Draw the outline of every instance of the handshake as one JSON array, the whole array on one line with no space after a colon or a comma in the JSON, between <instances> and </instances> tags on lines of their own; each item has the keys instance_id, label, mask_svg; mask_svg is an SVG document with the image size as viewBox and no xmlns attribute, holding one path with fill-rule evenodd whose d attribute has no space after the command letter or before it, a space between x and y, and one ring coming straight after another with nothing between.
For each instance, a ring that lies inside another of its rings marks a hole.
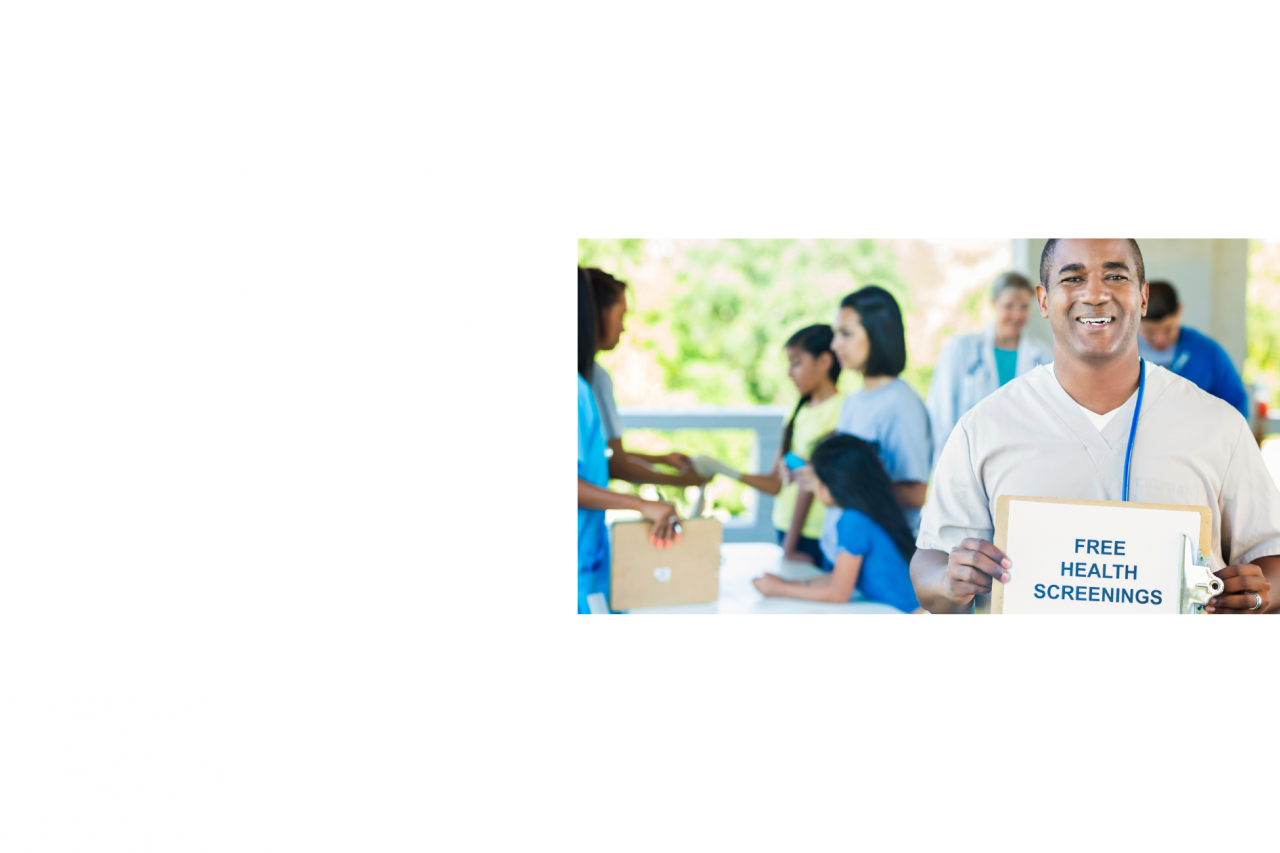
<instances>
[{"instance_id":1,"label":"handshake","mask_svg":"<svg viewBox=\"0 0 1280 853\"><path fill-rule=\"evenodd\" d=\"M691 458L690 463L700 477L710 478L716 474L721 474L773 495L778 494L781 485L791 481L797 483L802 490L813 491L815 487L811 465L791 469L780 459L772 475L754 475L746 474L713 457L701 455Z\"/></svg>"},{"instance_id":2,"label":"handshake","mask_svg":"<svg viewBox=\"0 0 1280 853\"><path fill-rule=\"evenodd\" d=\"M735 479L741 479L742 472L712 457L704 455L700 455L692 458L691 463L699 476L708 478L719 474Z\"/></svg>"}]
</instances>

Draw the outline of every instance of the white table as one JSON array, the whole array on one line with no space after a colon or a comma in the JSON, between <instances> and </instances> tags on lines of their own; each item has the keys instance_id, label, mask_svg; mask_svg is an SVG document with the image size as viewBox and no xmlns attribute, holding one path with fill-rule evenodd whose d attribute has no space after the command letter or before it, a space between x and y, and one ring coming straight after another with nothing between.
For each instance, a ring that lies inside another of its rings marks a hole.
<instances>
[{"instance_id":1,"label":"white table","mask_svg":"<svg viewBox=\"0 0 1280 853\"><path fill-rule=\"evenodd\" d=\"M630 614L724 614L815 613L820 614L883 613L900 614L897 609L885 604L867 601L858 601L837 604L807 601L789 598L771 598L761 595L752 584L751 580L769 571L791 581L819 576L824 573L812 565L784 560L780 546L767 543L728 543L721 546L720 592L718 600L711 603L631 609Z\"/></svg>"}]
</instances>

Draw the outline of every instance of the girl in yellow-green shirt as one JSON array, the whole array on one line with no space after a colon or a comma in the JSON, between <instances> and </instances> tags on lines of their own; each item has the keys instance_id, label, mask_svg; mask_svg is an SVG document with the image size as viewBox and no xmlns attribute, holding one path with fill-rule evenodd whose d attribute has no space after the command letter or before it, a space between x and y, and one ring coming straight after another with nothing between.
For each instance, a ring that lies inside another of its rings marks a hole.
<instances>
[{"instance_id":1,"label":"girl in yellow-green shirt","mask_svg":"<svg viewBox=\"0 0 1280 853\"><path fill-rule=\"evenodd\" d=\"M836 387L841 368L831 348L833 333L830 326L819 324L802 328L787 341L785 349L790 365L788 374L802 396L783 433L782 446L770 474L740 476L741 481L774 497L773 522L786 558L822 566L819 538L822 532L825 507L813 498L813 492L801 491L790 475L783 458L791 452L808 462L816 442L835 430L844 396Z\"/></svg>"}]
</instances>

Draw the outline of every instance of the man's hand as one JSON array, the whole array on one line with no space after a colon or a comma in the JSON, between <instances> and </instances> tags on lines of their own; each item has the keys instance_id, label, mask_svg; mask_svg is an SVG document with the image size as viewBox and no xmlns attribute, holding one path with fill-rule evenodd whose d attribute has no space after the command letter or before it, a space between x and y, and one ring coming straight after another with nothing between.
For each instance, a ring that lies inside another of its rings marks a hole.
<instances>
[{"instance_id":1,"label":"man's hand","mask_svg":"<svg viewBox=\"0 0 1280 853\"><path fill-rule=\"evenodd\" d=\"M1206 608L1207 612L1217 614L1238 614L1251 613L1260 614L1266 612L1270 605L1269 594L1270 584L1260 567L1252 564L1239 564L1226 567L1214 574L1224 581L1224 592L1211 600ZM1257 603L1261 599L1260 607Z\"/></svg>"},{"instance_id":2,"label":"man's hand","mask_svg":"<svg viewBox=\"0 0 1280 853\"><path fill-rule=\"evenodd\" d=\"M985 540L968 538L950 552L941 591L944 598L957 603L964 603L976 595L991 593L993 579L1006 583L1010 580L1011 561L991 543Z\"/></svg>"}]
</instances>

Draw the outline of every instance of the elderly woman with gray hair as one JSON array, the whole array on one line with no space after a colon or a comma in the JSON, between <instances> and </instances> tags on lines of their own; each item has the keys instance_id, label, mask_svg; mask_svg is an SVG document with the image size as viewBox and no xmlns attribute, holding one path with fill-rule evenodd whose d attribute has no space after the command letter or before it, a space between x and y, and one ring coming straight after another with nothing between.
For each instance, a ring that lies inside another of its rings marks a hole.
<instances>
[{"instance_id":1,"label":"elderly woman with gray hair","mask_svg":"<svg viewBox=\"0 0 1280 853\"><path fill-rule=\"evenodd\" d=\"M951 432L961 416L981 400L1012 380L1039 365L1052 362L1052 354L1023 334L1035 288L1027 278L1016 272L1006 272L996 277L991 286L991 299L995 312L995 321L981 331L953 338L943 347L937 359L926 402L931 421L935 465Z\"/></svg>"}]
</instances>

